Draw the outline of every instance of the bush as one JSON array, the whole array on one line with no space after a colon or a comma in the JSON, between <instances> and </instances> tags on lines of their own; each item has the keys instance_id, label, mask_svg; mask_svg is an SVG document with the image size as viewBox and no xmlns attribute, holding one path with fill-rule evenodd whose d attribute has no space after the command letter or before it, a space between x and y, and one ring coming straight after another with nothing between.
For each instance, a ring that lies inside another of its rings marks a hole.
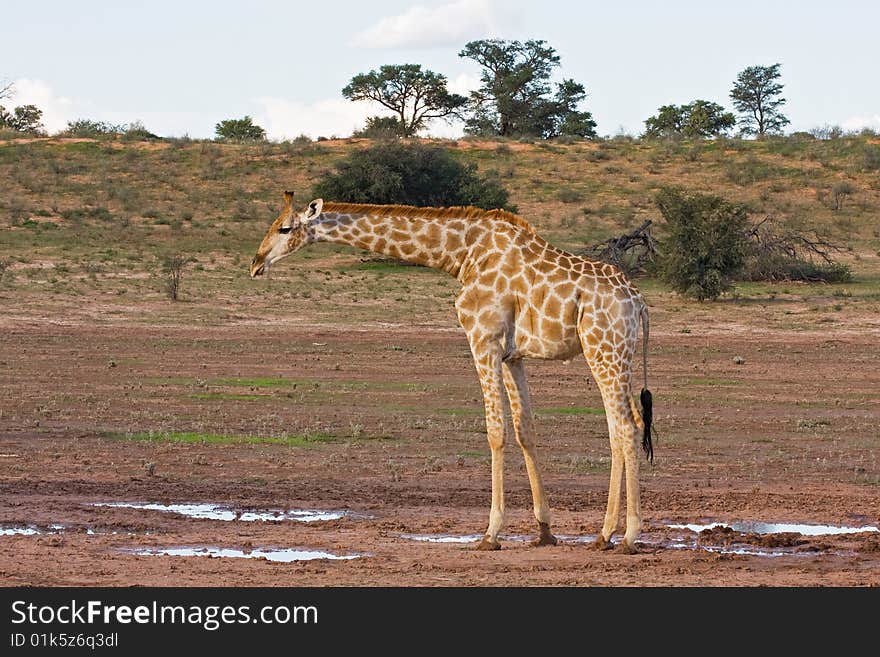
<instances>
[{"instance_id":1,"label":"bush","mask_svg":"<svg viewBox=\"0 0 880 657\"><path fill-rule=\"evenodd\" d=\"M261 127L254 124L250 116L246 116L240 119L229 119L222 121L215 126L215 133L218 139L233 141L263 141L266 137L266 131Z\"/></svg>"},{"instance_id":2,"label":"bush","mask_svg":"<svg viewBox=\"0 0 880 657\"><path fill-rule=\"evenodd\" d=\"M749 246L747 260L741 279L753 281L807 281L833 283L848 282L852 280L852 272L847 265L834 261L833 254L845 250L818 234L781 225L770 216L749 228L747 235Z\"/></svg>"},{"instance_id":3,"label":"bush","mask_svg":"<svg viewBox=\"0 0 880 657\"><path fill-rule=\"evenodd\" d=\"M166 291L170 300L177 301L179 297L179 293L183 270L187 264L196 261L193 257L177 254L173 254L165 257L162 261L162 268L167 277L166 282Z\"/></svg>"},{"instance_id":4,"label":"bush","mask_svg":"<svg viewBox=\"0 0 880 657\"><path fill-rule=\"evenodd\" d=\"M856 191L855 187L847 181L839 181L833 185L831 191L833 202L832 209L836 211L842 209L845 199Z\"/></svg>"},{"instance_id":5,"label":"bush","mask_svg":"<svg viewBox=\"0 0 880 657\"><path fill-rule=\"evenodd\" d=\"M151 132L139 121L135 121L129 124L120 126L122 134L122 139L126 141L149 141L162 139L159 136Z\"/></svg>"},{"instance_id":6,"label":"bush","mask_svg":"<svg viewBox=\"0 0 880 657\"><path fill-rule=\"evenodd\" d=\"M733 183L740 186L746 186L761 181L765 180L778 173L772 166L751 155L744 160L727 164L725 168L725 175L728 180Z\"/></svg>"},{"instance_id":7,"label":"bush","mask_svg":"<svg viewBox=\"0 0 880 657\"><path fill-rule=\"evenodd\" d=\"M657 195L655 201L666 222L666 231L657 265L660 277L679 293L699 299L714 299L732 287L732 281L743 268L748 251L747 226L747 212L744 206L732 204L717 196L698 194L685 195L680 189L664 188Z\"/></svg>"},{"instance_id":8,"label":"bush","mask_svg":"<svg viewBox=\"0 0 880 657\"><path fill-rule=\"evenodd\" d=\"M565 187L558 190L557 195L558 200L564 203L576 203L583 200L583 194L578 190L571 188Z\"/></svg>"},{"instance_id":9,"label":"bush","mask_svg":"<svg viewBox=\"0 0 880 657\"><path fill-rule=\"evenodd\" d=\"M836 262L828 263L818 263L807 260L782 256L763 258L753 256L749 258L741 280L756 281L796 281L832 283L846 283L852 281L852 270L845 264Z\"/></svg>"},{"instance_id":10,"label":"bush","mask_svg":"<svg viewBox=\"0 0 880 657\"><path fill-rule=\"evenodd\" d=\"M344 202L425 206L446 206L471 205L485 209L502 208L515 212L515 207L508 202L509 192L493 177L478 175L475 164L463 164L446 148L415 143L385 142L354 152L336 164L335 170L326 174L314 187L314 195L331 201Z\"/></svg>"},{"instance_id":11,"label":"bush","mask_svg":"<svg viewBox=\"0 0 880 657\"><path fill-rule=\"evenodd\" d=\"M62 134L70 137L91 138L95 138L114 135L122 131L120 127L107 122L84 119L77 119L67 123L67 127Z\"/></svg>"},{"instance_id":12,"label":"bush","mask_svg":"<svg viewBox=\"0 0 880 657\"><path fill-rule=\"evenodd\" d=\"M359 131L355 131L352 136L354 137L378 139L393 139L401 137L404 132L404 127L398 118L394 117L373 116L367 118L365 127Z\"/></svg>"},{"instance_id":13,"label":"bush","mask_svg":"<svg viewBox=\"0 0 880 657\"><path fill-rule=\"evenodd\" d=\"M870 171L876 170L880 170L880 146L870 145L865 145L863 152L863 161L862 163L863 169Z\"/></svg>"}]
</instances>

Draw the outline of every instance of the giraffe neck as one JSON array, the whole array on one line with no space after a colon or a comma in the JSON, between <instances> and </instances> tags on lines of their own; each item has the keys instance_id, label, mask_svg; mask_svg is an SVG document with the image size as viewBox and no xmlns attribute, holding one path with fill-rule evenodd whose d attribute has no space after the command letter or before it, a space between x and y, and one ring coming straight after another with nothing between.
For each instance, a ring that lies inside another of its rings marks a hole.
<instances>
[{"instance_id":1,"label":"giraffe neck","mask_svg":"<svg viewBox=\"0 0 880 657\"><path fill-rule=\"evenodd\" d=\"M478 235L473 232L475 227L464 219L406 216L390 216L353 212L335 212L325 204L325 209L318 219L308 226L308 242L328 242L348 245L393 257L414 264L442 270L457 278L461 271L470 246ZM482 236L486 231L485 227L478 227L477 233Z\"/></svg>"}]
</instances>

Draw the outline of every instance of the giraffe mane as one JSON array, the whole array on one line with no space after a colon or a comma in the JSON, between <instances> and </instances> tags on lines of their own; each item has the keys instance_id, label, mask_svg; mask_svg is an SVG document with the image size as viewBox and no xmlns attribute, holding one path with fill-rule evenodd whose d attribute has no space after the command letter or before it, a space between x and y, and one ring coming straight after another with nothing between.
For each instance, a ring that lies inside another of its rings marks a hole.
<instances>
[{"instance_id":1,"label":"giraffe mane","mask_svg":"<svg viewBox=\"0 0 880 657\"><path fill-rule=\"evenodd\" d=\"M534 227L526 220L516 214L500 209L485 210L471 206L435 207L424 206L392 205L326 202L323 206L323 212L332 212L342 214L367 214L373 216L397 216L404 215L430 219L464 219L470 221L486 221L491 222L502 221L513 225L531 234L536 234Z\"/></svg>"}]
</instances>

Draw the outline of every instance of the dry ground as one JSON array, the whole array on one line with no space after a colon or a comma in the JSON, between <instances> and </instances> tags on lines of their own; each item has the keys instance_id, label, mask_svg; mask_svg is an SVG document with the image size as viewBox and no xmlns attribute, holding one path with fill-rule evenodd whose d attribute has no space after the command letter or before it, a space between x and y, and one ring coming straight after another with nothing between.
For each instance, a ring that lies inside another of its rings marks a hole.
<instances>
[{"instance_id":1,"label":"dry ground","mask_svg":"<svg viewBox=\"0 0 880 657\"><path fill-rule=\"evenodd\" d=\"M816 330L773 329L799 310L799 303L693 306L684 314L670 311L670 296L654 312L650 367L659 431L655 465L643 467L644 538L639 556L595 551L584 542L598 531L604 511L609 463L604 418L585 363L531 363L529 369L555 532L568 538L560 547L538 548L510 539L498 553L479 553L462 544L419 543L399 534L469 534L483 531L488 509L490 478L479 390L464 338L444 312L417 317L402 307L393 321L352 324L311 324L290 307L274 322L243 312L212 325L197 322L205 304L162 304L109 314L99 299L13 306L6 297L0 348L0 527L66 525L50 534L0 536L0 583L7 585L870 585L880 584L880 541L875 533L815 538L711 534L700 538L701 545L681 550L668 523L747 520L863 526L880 524L880 465L877 460L877 316L852 309L846 321ZM186 518L164 512L90 506L115 501L172 503L211 502L240 508L349 509L356 515L326 522L229 522ZM144 547L303 548L366 556L355 560L276 563L264 560L132 555L126 549ZM535 531L523 461L514 445L508 452L508 534L525 536ZM732 541L776 554L743 555L713 552Z\"/></svg>"}]
</instances>

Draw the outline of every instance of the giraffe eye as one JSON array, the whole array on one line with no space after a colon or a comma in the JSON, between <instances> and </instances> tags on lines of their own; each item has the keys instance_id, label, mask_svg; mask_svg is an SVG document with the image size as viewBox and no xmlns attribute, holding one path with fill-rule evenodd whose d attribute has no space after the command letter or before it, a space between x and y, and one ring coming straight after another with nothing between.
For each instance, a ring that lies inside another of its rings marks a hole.
<instances>
[{"instance_id":1,"label":"giraffe eye","mask_svg":"<svg viewBox=\"0 0 880 657\"><path fill-rule=\"evenodd\" d=\"M286 234L292 231L292 226L283 226L279 228L279 232L283 234Z\"/></svg>"}]
</instances>

